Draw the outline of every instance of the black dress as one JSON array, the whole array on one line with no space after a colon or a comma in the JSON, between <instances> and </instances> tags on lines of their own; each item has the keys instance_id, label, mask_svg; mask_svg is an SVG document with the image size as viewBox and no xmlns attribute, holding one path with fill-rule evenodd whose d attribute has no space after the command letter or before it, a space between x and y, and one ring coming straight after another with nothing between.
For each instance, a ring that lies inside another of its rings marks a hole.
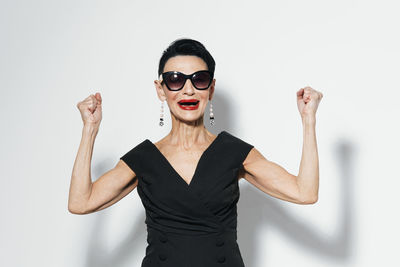
<instances>
[{"instance_id":1,"label":"black dress","mask_svg":"<svg viewBox=\"0 0 400 267\"><path fill-rule=\"evenodd\" d=\"M253 146L226 131L221 131L202 154L197 164L192 180L189 184L180 176L156 146L148 138L140 143L120 158L135 172L138 178L137 190L146 212L147 240L146 254L140 267L154 267L158 266L175 267L217 267L221 266L238 267L245 267L237 242L237 204L239 197L238 173L246 157Z\"/></svg>"}]
</instances>

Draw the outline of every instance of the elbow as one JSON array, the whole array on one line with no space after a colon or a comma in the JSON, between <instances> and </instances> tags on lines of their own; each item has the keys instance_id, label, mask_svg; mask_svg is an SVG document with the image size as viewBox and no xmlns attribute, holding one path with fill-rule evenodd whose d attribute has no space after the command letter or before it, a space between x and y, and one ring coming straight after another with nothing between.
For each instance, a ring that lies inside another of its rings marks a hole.
<instances>
[{"instance_id":1,"label":"elbow","mask_svg":"<svg viewBox=\"0 0 400 267\"><path fill-rule=\"evenodd\" d=\"M318 200L318 195L315 195L307 198L303 198L300 202L300 204L304 205L308 205L315 204Z\"/></svg>"},{"instance_id":2,"label":"elbow","mask_svg":"<svg viewBox=\"0 0 400 267\"><path fill-rule=\"evenodd\" d=\"M83 211L80 210L76 208L69 206L68 207L68 211L73 214L84 214Z\"/></svg>"},{"instance_id":3,"label":"elbow","mask_svg":"<svg viewBox=\"0 0 400 267\"><path fill-rule=\"evenodd\" d=\"M79 215L88 214L89 212L84 209L84 208L69 204L68 206L68 210L70 213Z\"/></svg>"},{"instance_id":4,"label":"elbow","mask_svg":"<svg viewBox=\"0 0 400 267\"><path fill-rule=\"evenodd\" d=\"M298 202L299 204L306 205L315 204L318 200L318 185L315 189L315 187L311 188L304 188L298 184L298 191L297 189Z\"/></svg>"}]
</instances>

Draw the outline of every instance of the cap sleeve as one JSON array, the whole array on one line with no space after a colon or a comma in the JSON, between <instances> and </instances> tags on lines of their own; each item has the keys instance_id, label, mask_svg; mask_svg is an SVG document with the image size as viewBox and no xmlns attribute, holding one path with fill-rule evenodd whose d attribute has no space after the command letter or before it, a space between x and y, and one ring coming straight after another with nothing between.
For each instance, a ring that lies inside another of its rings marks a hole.
<instances>
[{"instance_id":1,"label":"cap sleeve","mask_svg":"<svg viewBox=\"0 0 400 267\"><path fill-rule=\"evenodd\" d=\"M251 149L255 147L251 144L239 138L237 139L239 139L238 143L239 147L239 159L240 165L242 165L247 156L251 150Z\"/></svg>"},{"instance_id":2,"label":"cap sleeve","mask_svg":"<svg viewBox=\"0 0 400 267\"><path fill-rule=\"evenodd\" d=\"M229 148L228 150L234 155L235 159L235 160L240 166L243 163L251 149L255 146L251 144L234 135L230 133L225 131L227 133L228 139L227 137L227 141L229 144Z\"/></svg>"},{"instance_id":3,"label":"cap sleeve","mask_svg":"<svg viewBox=\"0 0 400 267\"><path fill-rule=\"evenodd\" d=\"M137 145L129 151L124 154L124 155L119 158L124 161L135 173L138 177L142 172L142 164L141 160L143 157L144 150L145 146L147 140L144 141Z\"/></svg>"}]
</instances>

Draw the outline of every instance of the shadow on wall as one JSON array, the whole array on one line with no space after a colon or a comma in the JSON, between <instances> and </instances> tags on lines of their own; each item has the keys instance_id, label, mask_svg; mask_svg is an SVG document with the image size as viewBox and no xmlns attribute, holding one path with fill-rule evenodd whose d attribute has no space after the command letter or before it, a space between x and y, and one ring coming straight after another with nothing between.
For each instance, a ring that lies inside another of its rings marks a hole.
<instances>
[{"instance_id":1,"label":"shadow on wall","mask_svg":"<svg viewBox=\"0 0 400 267\"><path fill-rule=\"evenodd\" d=\"M264 255L268 252L268 248L259 249L257 245L258 233L266 227L270 226L280 230L284 234L290 237L293 241L315 253L318 257L331 259L337 262L345 263L349 261L352 255L353 236L354 220L353 216L354 190L353 179L354 163L354 148L352 143L342 140L335 145L335 153L340 170L341 188L341 196L339 209L342 213L335 217L339 219L337 233L330 236L334 238L328 239L325 234L317 232L312 226L312 221L308 224L299 221L288 213L280 202L284 200L272 198L251 184L241 187L240 196L240 200L238 203L238 220L240 227L238 231L238 240L243 259L247 267L251 267L262 266L257 264L260 255Z\"/></svg>"},{"instance_id":2,"label":"shadow on wall","mask_svg":"<svg viewBox=\"0 0 400 267\"><path fill-rule=\"evenodd\" d=\"M108 220L112 220L112 216L109 215L100 211L93 224L90 241L88 245L86 257L86 262L85 266L90 267L95 267L126 266L134 258L144 258L144 253L142 239L143 241L142 235L144 235L146 227L144 223L145 218L144 211L140 213L140 217L136 221L141 222L131 226L131 231L127 233L124 239L119 241L118 246L112 250L107 250L107 245L103 244L105 239L102 235L106 229Z\"/></svg>"},{"instance_id":3,"label":"shadow on wall","mask_svg":"<svg viewBox=\"0 0 400 267\"><path fill-rule=\"evenodd\" d=\"M126 227L126 233L123 239L119 240L117 246L110 250L108 245L106 243L105 232L109 230L109 222L114 219L111 210L115 204L91 215L95 215L94 221L92 222L90 232L88 245L87 243L86 260L84 266L91 267L95 267L126 266L133 259L144 257L144 251L145 241L143 244L143 239L146 240L145 233L146 226L144 222L145 220L145 212L141 204L135 205L142 208L141 212L135 212L135 223L128 227L121 222L121 227ZM108 171L106 166L110 165L109 162L114 162L114 159L108 159L94 165L93 171L96 175L96 177L100 177L104 173ZM135 189L124 198L133 193L137 194L136 189ZM119 202L115 203L118 205Z\"/></svg>"}]
</instances>

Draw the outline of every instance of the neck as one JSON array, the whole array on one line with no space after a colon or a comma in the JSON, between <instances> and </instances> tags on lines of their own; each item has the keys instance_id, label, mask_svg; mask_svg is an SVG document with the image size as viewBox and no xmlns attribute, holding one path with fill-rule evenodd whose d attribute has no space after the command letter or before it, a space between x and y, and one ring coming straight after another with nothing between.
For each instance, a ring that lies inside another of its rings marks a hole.
<instances>
[{"instance_id":1,"label":"neck","mask_svg":"<svg viewBox=\"0 0 400 267\"><path fill-rule=\"evenodd\" d=\"M172 125L171 131L167 136L169 143L178 145L182 145L184 147L189 147L195 144L200 144L209 143L213 138L211 133L205 128L204 124L204 120L202 116L197 120L191 121L184 121L177 118L171 113Z\"/></svg>"}]
</instances>

